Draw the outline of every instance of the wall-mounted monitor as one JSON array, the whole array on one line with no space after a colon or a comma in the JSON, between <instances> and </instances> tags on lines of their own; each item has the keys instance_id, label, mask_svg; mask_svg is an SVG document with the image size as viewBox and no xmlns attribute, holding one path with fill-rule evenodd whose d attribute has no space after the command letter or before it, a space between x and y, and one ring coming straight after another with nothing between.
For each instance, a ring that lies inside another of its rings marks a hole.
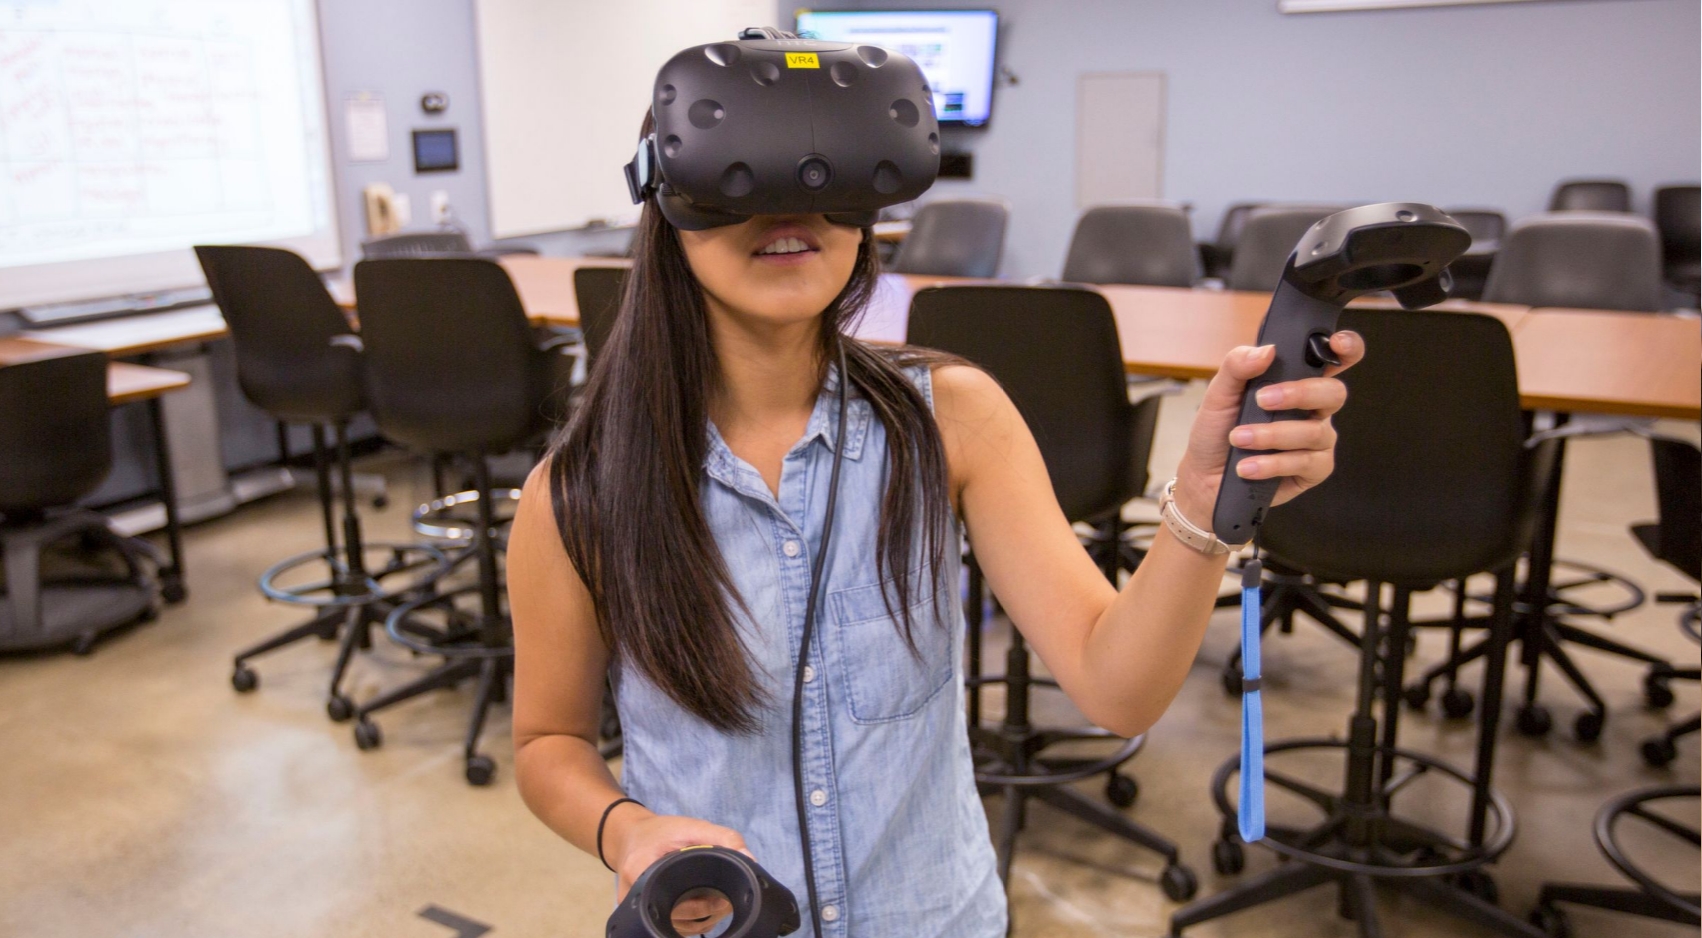
<instances>
[{"instance_id":1,"label":"wall-mounted monitor","mask_svg":"<svg viewBox=\"0 0 1702 938\"><path fill-rule=\"evenodd\" d=\"M917 62L931 85L937 118L944 125L983 126L990 116L995 63L997 12L992 10L822 11L802 10L797 14L796 32L826 41L865 43L900 52Z\"/></svg>"}]
</instances>

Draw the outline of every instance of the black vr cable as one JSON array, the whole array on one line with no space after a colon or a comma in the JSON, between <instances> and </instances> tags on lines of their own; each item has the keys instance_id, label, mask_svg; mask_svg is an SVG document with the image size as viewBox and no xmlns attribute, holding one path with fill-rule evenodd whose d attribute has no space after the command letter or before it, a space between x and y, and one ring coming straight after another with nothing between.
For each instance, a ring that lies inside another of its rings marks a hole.
<instances>
[{"instance_id":1,"label":"black vr cable","mask_svg":"<svg viewBox=\"0 0 1702 938\"><path fill-rule=\"evenodd\" d=\"M794 681L791 749L800 844L803 852L803 868L808 894L814 938L821 938L821 909L814 872L802 760L803 734L802 726L805 671L809 658L825 563L831 543L840 473L845 445L850 381L846 366L845 339L841 335L836 342L839 376L838 417L826 509L820 545L812 566L809 592Z\"/></svg>"}]
</instances>

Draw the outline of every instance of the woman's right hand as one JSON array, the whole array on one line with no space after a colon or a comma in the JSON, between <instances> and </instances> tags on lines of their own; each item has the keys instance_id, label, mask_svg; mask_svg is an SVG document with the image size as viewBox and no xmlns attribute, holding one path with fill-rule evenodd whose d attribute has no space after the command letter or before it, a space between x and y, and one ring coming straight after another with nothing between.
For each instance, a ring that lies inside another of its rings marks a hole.
<instances>
[{"instance_id":1,"label":"woman's right hand","mask_svg":"<svg viewBox=\"0 0 1702 938\"><path fill-rule=\"evenodd\" d=\"M686 847L710 845L736 850L752 858L741 835L736 831L695 818L654 814L634 806L624 809L633 813L617 825L618 812L611 818L605 853L618 875L617 904L624 900L631 887L650 866L667 854ZM676 905L671 915L673 927L681 936L694 936L708 933L733 912L730 901L712 892L701 897L688 893Z\"/></svg>"}]
</instances>

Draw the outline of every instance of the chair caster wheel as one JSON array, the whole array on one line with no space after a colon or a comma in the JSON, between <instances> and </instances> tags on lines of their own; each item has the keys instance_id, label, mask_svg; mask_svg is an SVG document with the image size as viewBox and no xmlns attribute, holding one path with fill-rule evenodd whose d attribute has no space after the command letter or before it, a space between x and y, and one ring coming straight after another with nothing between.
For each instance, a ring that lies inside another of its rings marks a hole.
<instances>
[{"instance_id":1,"label":"chair caster wheel","mask_svg":"<svg viewBox=\"0 0 1702 938\"><path fill-rule=\"evenodd\" d=\"M1139 784L1133 777L1116 772L1112 772L1106 781L1106 798L1116 807L1125 809L1131 807L1137 800L1139 793Z\"/></svg>"},{"instance_id":2,"label":"chair caster wheel","mask_svg":"<svg viewBox=\"0 0 1702 938\"><path fill-rule=\"evenodd\" d=\"M1572 932L1571 924L1567 915L1560 907L1552 903L1542 903L1535 907L1528 917L1528 921L1552 938L1571 938Z\"/></svg>"},{"instance_id":3,"label":"chair caster wheel","mask_svg":"<svg viewBox=\"0 0 1702 938\"><path fill-rule=\"evenodd\" d=\"M1644 692L1647 705L1651 708L1660 709L1666 708L1674 702L1675 696L1671 689L1669 676L1657 673L1647 675L1644 680Z\"/></svg>"},{"instance_id":4,"label":"chair caster wheel","mask_svg":"<svg viewBox=\"0 0 1702 938\"><path fill-rule=\"evenodd\" d=\"M1491 905L1499 904L1499 889L1494 879L1487 873L1480 869L1473 869L1456 874L1449 878L1455 887Z\"/></svg>"},{"instance_id":5,"label":"chair caster wheel","mask_svg":"<svg viewBox=\"0 0 1702 938\"><path fill-rule=\"evenodd\" d=\"M344 722L350 719L354 713L354 707L350 699L340 694L335 694L328 698L326 705L327 714L333 722Z\"/></svg>"},{"instance_id":6,"label":"chair caster wheel","mask_svg":"<svg viewBox=\"0 0 1702 938\"><path fill-rule=\"evenodd\" d=\"M1640 752L1644 762L1652 768L1664 768L1676 758L1677 752L1676 745L1669 739L1663 736L1658 736L1644 740L1640 746Z\"/></svg>"},{"instance_id":7,"label":"chair caster wheel","mask_svg":"<svg viewBox=\"0 0 1702 938\"><path fill-rule=\"evenodd\" d=\"M465 777L468 783L475 786L487 786L493 781L496 769L493 760L483 755L475 755L467 758L465 765Z\"/></svg>"},{"instance_id":8,"label":"chair caster wheel","mask_svg":"<svg viewBox=\"0 0 1702 938\"><path fill-rule=\"evenodd\" d=\"M1539 704L1530 704L1520 708L1516 717L1516 725L1519 732L1524 735L1534 737L1539 737L1547 734L1552 727L1552 717L1545 707Z\"/></svg>"},{"instance_id":9,"label":"chair caster wheel","mask_svg":"<svg viewBox=\"0 0 1702 938\"><path fill-rule=\"evenodd\" d=\"M1240 843L1230 840L1218 840L1213 844L1212 857L1214 871L1219 875L1226 876L1239 874L1245 868L1245 850Z\"/></svg>"},{"instance_id":10,"label":"chair caster wheel","mask_svg":"<svg viewBox=\"0 0 1702 938\"><path fill-rule=\"evenodd\" d=\"M1222 686L1226 694L1232 697L1239 697L1242 693L1242 675L1238 668L1225 667L1221 675Z\"/></svg>"},{"instance_id":11,"label":"chair caster wheel","mask_svg":"<svg viewBox=\"0 0 1702 938\"><path fill-rule=\"evenodd\" d=\"M1421 683L1408 686L1403 692L1403 699L1410 710L1422 711L1428 703L1431 695L1429 685Z\"/></svg>"},{"instance_id":12,"label":"chair caster wheel","mask_svg":"<svg viewBox=\"0 0 1702 938\"><path fill-rule=\"evenodd\" d=\"M390 502L386 495L376 495L371 500L371 506L376 510L382 510L388 507Z\"/></svg>"},{"instance_id":13,"label":"chair caster wheel","mask_svg":"<svg viewBox=\"0 0 1702 938\"><path fill-rule=\"evenodd\" d=\"M1575 739L1581 743L1593 743L1599 740L1602 733L1605 720L1605 715L1594 711L1585 711L1577 716L1574 722L1573 730Z\"/></svg>"},{"instance_id":14,"label":"chair caster wheel","mask_svg":"<svg viewBox=\"0 0 1702 938\"><path fill-rule=\"evenodd\" d=\"M354 737L358 750L367 751L379 747L382 743L382 734L377 724L363 718L354 727Z\"/></svg>"},{"instance_id":15,"label":"chair caster wheel","mask_svg":"<svg viewBox=\"0 0 1702 938\"><path fill-rule=\"evenodd\" d=\"M1198 883L1195 874L1187 867L1177 863L1172 863L1164 868L1160 877L1161 888L1166 898L1173 902L1184 902L1189 900L1197 893Z\"/></svg>"},{"instance_id":16,"label":"chair caster wheel","mask_svg":"<svg viewBox=\"0 0 1702 938\"><path fill-rule=\"evenodd\" d=\"M258 685L259 681L257 673L245 665L237 664L234 669L230 679L232 687L238 692L245 693L253 691Z\"/></svg>"},{"instance_id":17,"label":"chair caster wheel","mask_svg":"<svg viewBox=\"0 0 1702 938\"><path fill-rule=\"evenodd\" d=\"M180 580L172 578L164 582L161 589L162 598L168 603L174 604L182 602L187 596L187 590Z\"/></svg>"},{"instance_id":18,"label":"chair caster wheel","mask_svg":"<svg viewBox=\"0 0 1702 938\"><path fill-rule=\"evenodd\" d=\"M1460 688L1454 688L1445 692L1442 697L1441 702L1444 714L1450 719L1462 719L1470 716L1475 707L1475 699L1471 692Z\"/></svg>"}]
</instances>

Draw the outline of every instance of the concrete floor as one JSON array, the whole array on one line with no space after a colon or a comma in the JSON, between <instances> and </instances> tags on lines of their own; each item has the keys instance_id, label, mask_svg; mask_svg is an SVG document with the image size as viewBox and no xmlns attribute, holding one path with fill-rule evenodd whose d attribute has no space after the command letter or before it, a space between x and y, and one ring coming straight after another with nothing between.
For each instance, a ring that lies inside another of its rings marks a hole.
<instances>
[{"instance_id":1,"label":"concrete floor","mask_svg":"<svg viewBox=\"0 0 1702 938\"><path fill-rule=\"evenodd\" d=\"M326 721L322 695L335 646L311 641L258 661L259 692L238 696L228 685L230 653L299 619L294 611L262 600L254 576L284 555L317 546L317 514L312 496L292 492L187 532L190 600L145 627L111 638L87 659L63 655L0 659L0 933L5 936L364 936L441 938L453 931L418 914L434 906L513 936L599 936L611 899L609 878L596 861L557 839L527 813L514 788L505 710L492 718L485 749L499 764L496 785L474 790L461 779L459 750L470 689L436 693L383 716L384 747L357 752L347 727ZM1698 780L1698 742L1691 736L1670 771L1649 771L1636 756L1636 742L1697 707L1696 686L1681 684L1670 715L1643 708L1639 669L1585 652L1581 657L1614 711L1601 744L1577 746L1565 731L1581 705L1552 675L1543 684L1559 729L1545 740L1504 737L1497 780L1519 813L1519 837L1496 871L1505 907L1523 914L1544 880L1619 883L1590 841L1590 821L1601 801L1636 786ZM1170 910L1153 881L1159 867L1153 858L1041 806L1032 809L1012 880L1016 936L1164 935ZM1236 642L1236 619L1220 613L1183 693L1131 767L1142 789L1130 816L1176 839L1207 894L1237 881L1211 872L1210 846L1219 822L1205 791L1211 772L1238 745L1239 709L1219 688L1219 669ZM1569 451L1561 553L1627 572L1653 591L1691 589L1680 576L1646 559L1625 526L1655 516L1646 447L1634 438L1576 442ZM1304 625L1266 645L1267 723L1270 737L1340 734L1351 706L1354 655L1320 630ZM1189 935L1329 938L1357 934L1356 926L1336 919L1334 891L1320 890L1188 931ZM366 515L369 537L401 537L406 509L428 490L424 468L391 454L367 459L362 468L389 474L393 508ZM1679 660L1697 661L1697 649L1678 635L1672 608L1648 606L1618 619L1609 631ZM1473 743L1470 728L1440 720L1433 708L1404 721L1402 744L1465 764ZM1484 934L1404 899L1383 897L1384 929L1393 938ZM383 642L354 665L351 689L358 700L416 674L423 664ZM1689 928L1579 911L1572 916L1579 935L1695 935ZM1154 475L1175 464L1198 387L1166 401ZM1634 844L1672 883L1697 883L1697 853L1635 838ZM1415 664L1439 659L1441 635L1424 636ZM1251 847L1248 874L1272 868L1273 854ZM1444 818L1461 813L1439 799L1423 809ZM1273 796L1272 817L1294 816L1294 805ZM1050 703L1041 712L1075 720L1065 704ZM1662 428L1695 438L1694 424Z\"/></svg>"}]
</instances>

